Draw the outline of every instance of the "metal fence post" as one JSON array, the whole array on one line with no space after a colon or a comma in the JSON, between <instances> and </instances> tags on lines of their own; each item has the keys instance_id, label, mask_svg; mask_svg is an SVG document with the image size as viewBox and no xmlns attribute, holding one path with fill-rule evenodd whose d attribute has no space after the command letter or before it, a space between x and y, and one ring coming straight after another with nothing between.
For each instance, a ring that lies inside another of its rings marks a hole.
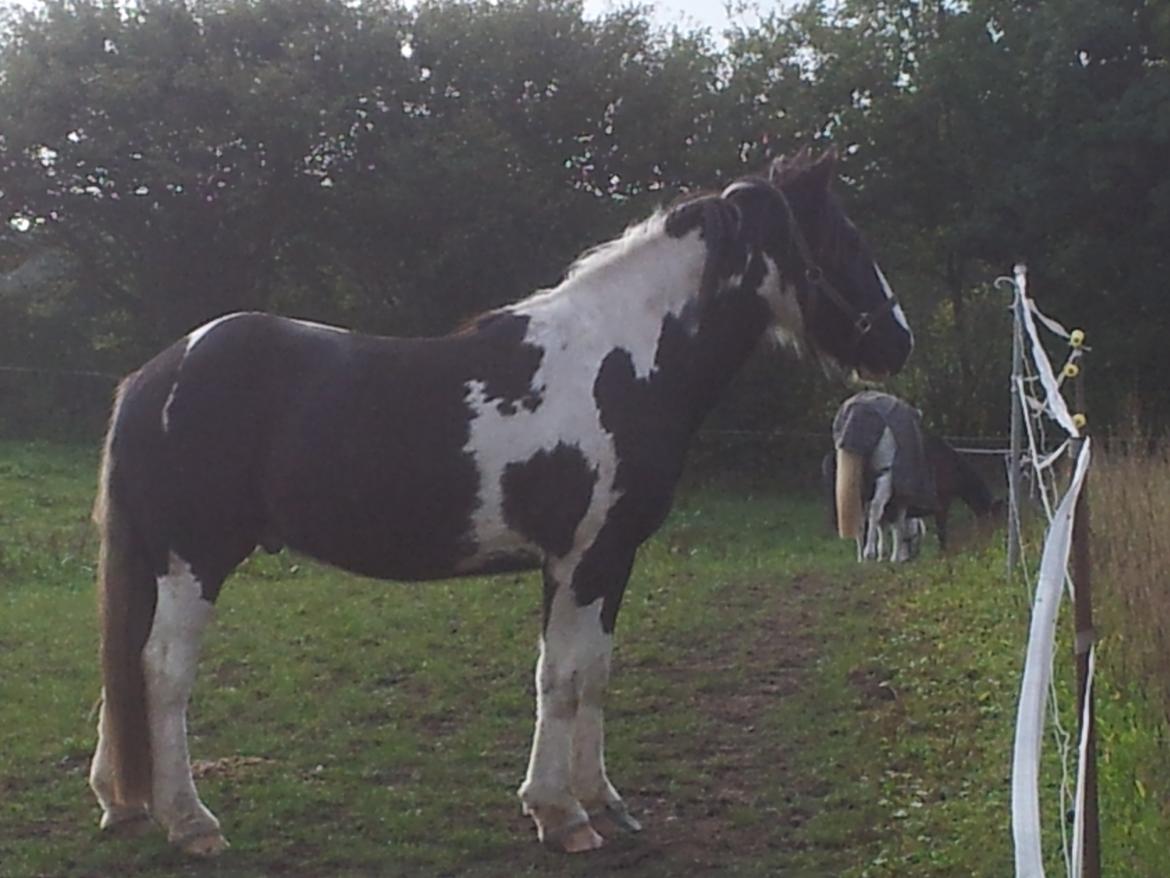
<instances>
[{"instance_id":1,"label":"metal fence post","mask_svg":"<svg viewBox=\"0 0 1170 878\"><path fill-rule=\"evenodd\" d=\"M1023 371L1023 319L1021 311L1023 304L1023 292L1022 283L1026 273L1026 265L1020 264L1014 267L1012 314L1013 331L1012 342L1010 446L1008 465L1008 522L1007 573L1009 578L1016 572L1020 556L1020 471L1023 425L1023 401L1020 394L1020 383Z\"/></svg>"}]
</instances>

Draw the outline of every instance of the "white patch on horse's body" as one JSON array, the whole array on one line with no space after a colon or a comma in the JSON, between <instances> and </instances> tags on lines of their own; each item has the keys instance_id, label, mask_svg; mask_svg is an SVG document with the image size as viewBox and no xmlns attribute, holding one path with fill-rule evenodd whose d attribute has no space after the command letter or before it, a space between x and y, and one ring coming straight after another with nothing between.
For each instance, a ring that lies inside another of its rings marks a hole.
<instances>
[{"instance_id":1,"label":"white patch on horse's body","mask_svg":"<svg viewBox=\"0 0 1170 878\"><path fill-rule=\"evenodd\" d=\"M504 310L532 318L526 341L545 348L547 358L555 354L560 368L576 373L592 370L590 382L602 360L615 347L630 353L637 378L646 378L651 374L663 321L668 315L679 316L698 291L696 284L707 258L707 246L697 230L678 239L665 233L665 217L657 215L629 229L621 238L593 250L571 267L564 282L557 287L508 307ZM548 363L542 363L541 373L549 371ZM539 372L533 385L541 384Z\"/></svg>"},{"instance_id":2,"label":"white patch on horse's body","mask_svg":"<svg viewBox=\"0 0 1170 878\"><path fill-rule=\"evenodd\" d=\"M349 329L332 325L296 318L290 318L291 322L295 323L308 328L322 330L332 332L347 334L351 332Z\"/></svg>"},{"instance_id":3,"label":"white patch on horse's body","mask_svg":"<svg viewBox=\"0 0 1170 878\"><path fill-rule=\"evenodd\" d=\"M192 331L187 337L187 342L184 356L190 355L194 347L214 329L226 322L242 316L248 312L235 312L218 317L199 327Z\"/></svg>"},{"instance_id":4,"label":"white patch on horse's body","mask_svg":"<svg viewBox=\"0 0 1170 878\"><path fill-rule=\"evenodd\" d=\"M170 411L176 396L179 382L177 376L172 385L161 411L161 425L164 433L169 432L170 424Z\"/></svg>"},{"instance_id":5,"label":"white patch on horse's body","mask_svg":"<svg viewBox=\"0 0 1170 878\"><path fill-rule=\"evenodd\" d=\"M657 216L581 260L562 285L504 310L530 319L523 343L542 349L543 357L530 385L544 400L534 412L524 408L502 415L479 380L466 383L466 403L474 413L464 451L474 456L480 480L472 534L481 551L460 563L460 570L476 569L493 555L529 550L533 547L505 522L501 481L508 464L523 462L566 441L578 449L597 476L589 506L578 526L572 555L582 553L601 526L620 493L614 487L617 464L612 438L602 425L593 392L594 382L605 358L617 348L629 353L639 379L652 374L664 317L679 314L697 292L695 284L706 256L706 246L696 232L679 239L668 237ZM610 271L620 261L620 277L614 277ZM644 266L631 269L631 260L641 260Z\"/></svg>"},{"instance_id":6,"label":"white patch on horse's body","mask_svg":"<svg viewBox=\"0 0 1170 878\"><path fill-rule=\"evenodd\" d=\"M761 291L776 317L772 330L772 336L780 345L801 353L803 346L802 340L806 337L803 315L799 303L797 287L783 278L774 287L766 283L767 279L774 275L779 276L779 269L771 259L764 257L768 272L761 283Z\"/></svg>"},{"instance_id":7,"label":"white patch on horse's body","mask_svg":"<svg viewBox=\"0 0 1170 878\"><path fill-rule=\"evenodd\" d=\"M157 600L151 631L142 654L145 675L152 751L152 814L167 829L169 840L180 844L219 834L219 822L200 801L193 782L187 742L186 709L194 683L203 632L213 615L213 606L202 597L202 585L187 562L171 553L168 572L157 580Z\"/></svg>"}]
</instances>

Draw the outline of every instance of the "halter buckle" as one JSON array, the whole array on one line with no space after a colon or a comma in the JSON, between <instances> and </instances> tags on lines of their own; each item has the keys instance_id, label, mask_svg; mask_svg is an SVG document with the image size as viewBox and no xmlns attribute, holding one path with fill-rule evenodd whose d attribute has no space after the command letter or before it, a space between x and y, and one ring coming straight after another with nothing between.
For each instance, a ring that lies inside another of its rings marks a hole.
<instances>
[{"instance_id":1,"label":"halter buckle","mask_svg":"<svg viewBox=\"0 0 1170 878\"><path fill-rule=\"evenodd\" d=\"M873 324L871 314L862 312L857 318L854 325L856 332L862 337L871 331Z\"/></svg>"}]
</instances>

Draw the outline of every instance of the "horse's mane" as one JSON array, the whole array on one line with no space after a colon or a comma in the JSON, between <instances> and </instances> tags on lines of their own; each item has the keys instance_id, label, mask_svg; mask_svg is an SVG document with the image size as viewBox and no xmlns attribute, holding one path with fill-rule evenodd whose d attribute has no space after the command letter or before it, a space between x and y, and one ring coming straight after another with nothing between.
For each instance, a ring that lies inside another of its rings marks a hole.
<instances>
[{"instance_id":1,"label":"horse's mane","mask_svg":"<svg viewBox=\"0 0 1170 878\"><path fill-rule=\"evenodd\" d=\"M663 235L679 239L697 227L706 246L706 256L698 293L700 301L708 301L716 291L719 281L736 270L737 256L742 254L740 210L728 200L711 191L685 195L666 208L657 210L646 219L631 225L618 237L587 249L566 270L563 280L553 288L539 290L526 298L475 315L462 322L451 334L457 335L473 331L494 317L539 299L556 295L569 284L608 269Z\"/></svg>"}]
</instances>

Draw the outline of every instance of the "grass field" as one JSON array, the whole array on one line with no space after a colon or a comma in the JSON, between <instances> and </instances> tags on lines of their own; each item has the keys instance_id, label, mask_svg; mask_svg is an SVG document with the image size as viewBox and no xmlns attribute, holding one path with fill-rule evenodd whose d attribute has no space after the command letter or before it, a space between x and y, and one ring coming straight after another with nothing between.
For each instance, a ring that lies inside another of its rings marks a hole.
<instances>
[{"instance_id":1,"label":"grass field","mask_svg":"<svg viewBox=\"0 0 1170 878\"><path fill-rule=\"evenodd\" d=\"M92 579L93 538L87 522L97 457L76 448L0 444L0 876L459 876L586 875L1001 876L1012 873L1008 780L1017 688L1028 618L1025 590L1004 581L999 547L973 546L944 559L932 550L914 565L858 567L851 547L826 536L822 513L810 498L714 486L689 486L662 532L643 549L622 612L607 714L609 774L647 829L638 836L613 836L601 852L572 859L542 851L514 796L526 766L533 707L533 669L540 599L534 575L403 586L355 579L288 555L254 557L223 590L191 710L192 748L203 798L221 819L233 848L213 864L193 863L170 851L158 832L133 841L99 837L86 775L94 738L91 708L98 689ZM1100 688L1102 810L1106 875L1152 877L1170 875L1166 790L1146 772L1167 738L1138 693L1110 678L1107 653ZM1056 875L1060 818L1048 789L1047 830ZM1045 776L1052 788L1060 777L1051 760Z\"/></svg>"}]
</instances>

